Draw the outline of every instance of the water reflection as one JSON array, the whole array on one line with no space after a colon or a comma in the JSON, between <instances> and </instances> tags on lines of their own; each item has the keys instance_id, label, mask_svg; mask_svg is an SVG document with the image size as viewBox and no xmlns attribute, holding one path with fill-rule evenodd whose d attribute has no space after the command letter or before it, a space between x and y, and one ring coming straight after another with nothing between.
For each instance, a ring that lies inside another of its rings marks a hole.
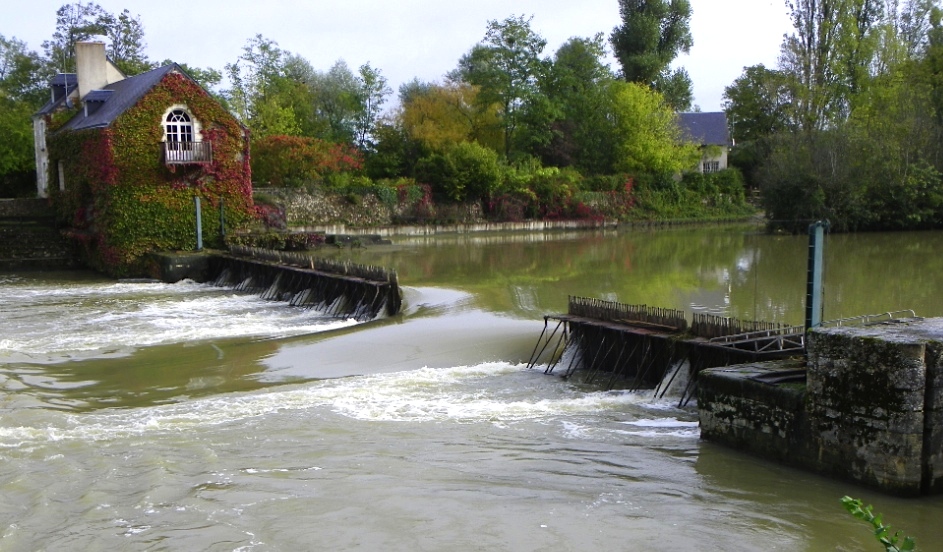
<instances>
[{"instance_id":1,"label":"water reflection","mask_svg":"<svg viewBox=\"0 0 943 552\"><path fill-rule=\"evenodd\" d=\"M348 250L321 250L317 254L396 268L404 284L447 287L469 291L481 307L530 319L565 310L569 294L617 301L790 324L803 323L808 237L769 235L756 226L733 225L666 229L544 233L521 235L461 235L432 238L394 238L395 246ZM943 262L943 232L828 235L825 256L825 320L912 308L921 316L943 316L943 282L937 276Z\"/></svg>"}]
</instances>

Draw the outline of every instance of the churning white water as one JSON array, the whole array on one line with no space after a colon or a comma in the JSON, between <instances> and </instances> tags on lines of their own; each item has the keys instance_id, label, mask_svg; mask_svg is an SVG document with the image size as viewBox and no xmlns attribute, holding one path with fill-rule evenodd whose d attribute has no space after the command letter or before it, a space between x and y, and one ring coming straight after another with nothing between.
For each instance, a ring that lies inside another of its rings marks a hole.
<instances>
[{"instance_id":1,"label":"churning white water","mask_svg":"<svg viewBox=\"0 0 943 552\"><path fill-rule=\"evenodd\" d=\"M185 281L174 284L100 281L36 281L31 278L7 276L0 284L0 300L4 313L0 325L0 363L56 363L71 360L125 356L142 347L227 338L271 338L314 333L354 325L355 321L322 317L314 310L286 307L286 303L263 300L254 295L238 294L226 289Z\"/></svg>"}]
</instances>

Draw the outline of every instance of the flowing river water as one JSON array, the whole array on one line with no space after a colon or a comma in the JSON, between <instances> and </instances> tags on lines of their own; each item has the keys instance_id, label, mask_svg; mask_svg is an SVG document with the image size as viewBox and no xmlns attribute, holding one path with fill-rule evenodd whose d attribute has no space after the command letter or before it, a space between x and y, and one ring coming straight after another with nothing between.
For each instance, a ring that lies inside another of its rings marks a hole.
<instances>
[{"instance_id":1,"label":"flowing river water","mask_svg":"<svg viewBox=\"0 0 943 552\"><path fill-rule=\"evenodd\" d=\"M747 456L700 440L695 408L678 408L676 399L582 386L525 366L548 313L565 312L568 294L796 324L803 321L807 242L804 236L768 236L748 226L664 230L394 238L395 245L321 253L397 269L405 291L404 314L361 324L190 282L171 285L111 281L85 272L0 274L0 551L64 550L555 550L809 550L879 550L866 525L845 513L838 499L846 494L862 498L926 550L943 550L943 498L903 500ZM910 309L922 316L943 316L943 233L833 235L827 239L825 319Z\"/></svg>"}]
</instances>

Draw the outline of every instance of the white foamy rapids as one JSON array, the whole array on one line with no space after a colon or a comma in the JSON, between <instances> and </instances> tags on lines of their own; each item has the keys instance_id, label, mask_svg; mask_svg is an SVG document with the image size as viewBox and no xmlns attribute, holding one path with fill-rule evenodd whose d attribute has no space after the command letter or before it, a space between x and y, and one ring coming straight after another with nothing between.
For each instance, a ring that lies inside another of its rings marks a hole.
<instances>
[{"instance_id":1,"label":"white foamy rapids","mask_svg":"<svg viewBox=\"0 0 943 552\"><path fill-rule=\"evenodd\" d=\"M244 423L248 419L271 415L302 415L307 419L318 416L319 409L362 421L483 423L502 424L526 420L556 419L565 416L621 412L631 405L643 405L652 401L648 394L581 391L560 380L518 365L498 362L468 367L438 368L310 382L299 387L220 396L146 408L82 414L62 413L55 424L45 420L32 426L10 419L0 421L0 449L60 440L82 440L91 441L124 439L157 432L189 432L196 428Z\"/></svg>"},{"instance_id":2,"label":"white foamy rapids","mask_svg":"<svg viewBox=\"0 0 943 552\"><path fill-rule=\"evenodd\" d=\"M645 437L652 437L669 436L689 438L697 438L700 434L698 421L681 421L673 417L664 418L637 420L622 422L623 424L631 426L638 429L626 430L619 432L629 435Z\"/></svg>"},{"instance_id":3,"label":"white foamy rapids","mask_svg":"<svg viewBox=\"0 0 943 552\"><path fill-rule=\"evenodd\" d=\"M130 283L81 283L56 287L12 286L0 289L0 303L5 305L4 331L0 335L0 362L54 363L68 360L128 355L138 347L203 340L242 337L281 337L319 332L355 324L355 320L340 320L323 317L313 310L288 307L286 303L263 300L257 296L235 294L228 290L186 281L175 284Z\"/></svg>"}]
</instances>

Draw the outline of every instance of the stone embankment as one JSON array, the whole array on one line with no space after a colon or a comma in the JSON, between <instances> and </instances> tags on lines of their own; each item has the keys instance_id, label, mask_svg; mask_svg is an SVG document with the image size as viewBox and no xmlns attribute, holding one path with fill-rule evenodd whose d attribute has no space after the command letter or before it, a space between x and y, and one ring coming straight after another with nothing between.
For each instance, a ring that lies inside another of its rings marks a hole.
<instances>
[{"instance_id":1,"label":"stone embankment","mask_svg":"<svg viewBox=\"0 0 943 552\"><path fill-rule=\"evenodd\" d=\"M326 193L321 190L308 191L271 188L255 189L255 195L273 199L283 211L288 227L294 232L316 232L328 235L369 236L427 236L443 234L459 234L481 232L539 232L551 230L567 230L618 226L615 221L584 220L542 220L494 223L486 220L480 204L476 202L458 205L436 206L435 218L425 218L416 212L416 206L403 203L398 203L391 206L385 204L372 194L360 196L348 196Z\"/></svg>"}]
</instances>

